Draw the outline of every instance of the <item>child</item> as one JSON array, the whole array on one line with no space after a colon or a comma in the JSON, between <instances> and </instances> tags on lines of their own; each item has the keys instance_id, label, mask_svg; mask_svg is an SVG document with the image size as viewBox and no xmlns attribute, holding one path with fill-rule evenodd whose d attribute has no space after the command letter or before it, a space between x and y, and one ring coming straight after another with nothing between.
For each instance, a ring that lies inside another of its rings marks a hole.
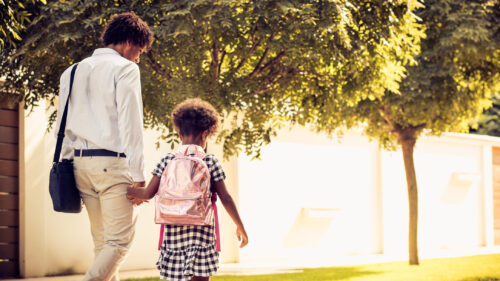
<instances>
[{"instance_id":1,"label":"child","mask_svg":"<svg viewBox=\"0 0 500 281\"><path fill-rule=\"evenodd\" d=\"M165 225L165 231L159 259L157 264L160 271L160 278L172 281L207 281L216 273L218 266L218 254L216 247L215 229L213 225L206 226L186 225ZM206 102L196 98L186 100L175 107L172 113L172 120L182 142L182 145L179 150L184 152L188 149L203 149L206 145L207 138L213 135L218 128L220 122L218 113L213 106ZM240 242L240 248L245 246L248 242L247 235L234 202L227 190L224 182L225 174L218 160L214 155L208 154L204 159L211 176L211 188L219 197L224 207L236 225L236 234ZM136 188L130 187L127 194L130 199L135 200L152 198L157 193L163 171L173 158L175 153L169 153L159 162L153 173L153 177L146 188Z\"/></svg>"}]
</instances>

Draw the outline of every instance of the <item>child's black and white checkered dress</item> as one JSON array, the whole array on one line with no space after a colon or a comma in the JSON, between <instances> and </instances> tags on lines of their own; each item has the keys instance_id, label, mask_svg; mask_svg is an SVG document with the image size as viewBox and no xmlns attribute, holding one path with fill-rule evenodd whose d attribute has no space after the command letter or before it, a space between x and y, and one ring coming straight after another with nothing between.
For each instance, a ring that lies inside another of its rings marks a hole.
<instances>
[{"instance_id":1,"label":"child's black and white checkered dress","mask_svg":"<svg viewBox=\"0 0 500 281\"><path fill-rule=\"evenodd\" d=\"M217 272L219 261L219 254L216 249L216 243L215 228L213 224L208 226L165 225L164 236L159 259L157 263L161 279L173 281L185 281L189 280L194 276L200 276L207 277L213 275ZM224 180L226 176L217 158L213 155L209 154L204 159L210 173L212 182ZM169 153L160 161L152 174L160 177L168 163L174 158L174 154Z\"/></svg>"}]
</instances>

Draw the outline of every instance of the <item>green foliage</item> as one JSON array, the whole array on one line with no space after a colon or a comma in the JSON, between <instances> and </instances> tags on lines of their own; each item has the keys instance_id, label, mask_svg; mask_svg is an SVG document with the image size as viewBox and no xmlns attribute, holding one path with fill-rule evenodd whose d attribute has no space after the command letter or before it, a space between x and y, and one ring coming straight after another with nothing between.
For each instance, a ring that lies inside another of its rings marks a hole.
<instances>
[{"instance_id":1,"label":"green foliage","mask_svg":"<svg viewBox=\"0 0 500 281\"><path fill-rule=\"evenodd\" d=\"M366 125L365 130L368 135L379 140L381 144L387 148L394 148L397 139L403 137L417 138L422 131L429 134L439 135L443 132L467 132L470 123L477 118L485 108L489 107L492 93L499 92L500 84L500 10L499 1L480 0L476 1L460 0L441 0L437 1L427 0L424 7L419 9L417 14L425 25L425 38L421 43L421 52L416 58L416 64L408 67L405 77L399 84L399 93L387 88L385 95L372 99L364 99L355 106L343 109L343 118L351 118Z\"/></svg>"},{"instance_id":2,"label":"green foliage","mask_svg":"<svg viewBox=\"0 0 500 281\"><path fill-rule=\"evenodd\" d=\"M30 22L30 18L33 14L29 11L39 2L46 5L46 0L15 1L9 0L0 0L0 50L1 52L6 44L11 47L15 47L16 46L15 42L21 40L21 33L25 28L26 23Z\"/></svg>"},{"instance_id":3,"label":"green foliage","mask_svg":"<svg viewBox=\"0 0 500 281\"><path fill-rule=\"evenodd\" d=\"M172 125L168 117L175 104L186 98L196 96L208 100L221 111L227 125L217 138L224 143L225 157L243 151L258 158L261 145L268 143L275 132L286 121L320 124L318 128L330 131L337 127L355 125L359 118L345 119L340 109L367 100L381 100L387 88L396 94L405 71L405 64L410 63L417 52L422 31L411 12L419 6L416 0L379 1L269 0L248 1L222 0L215 1L203 0L148 1L108 0L68 1L51 1L41 9L27 30L27 35L19 46L2 57L0 76L7 76L7 87L1 92L23 99L28 108L37 104L40 99L48 99L53 102L58 90L58 77L69 65L87 56L99 45L98 38L105 23L113 14L133 10L151 25L156 41L140 61L146 126L162 130L166 142L173 142Z\"/></svg>"},{"instance_id":4,"label":"green foliage","mask_svg":"<svg viewBox=\"0 0 500 281\"><path fill-rule=\"evenodd\" d=\"M480 117L477 121L477 124L475 124L470 128L470 132L478 134L496 136L500 137L500 96L496 95L492 97L492 107L488 108Z\"/></svg>"}]
</instances>

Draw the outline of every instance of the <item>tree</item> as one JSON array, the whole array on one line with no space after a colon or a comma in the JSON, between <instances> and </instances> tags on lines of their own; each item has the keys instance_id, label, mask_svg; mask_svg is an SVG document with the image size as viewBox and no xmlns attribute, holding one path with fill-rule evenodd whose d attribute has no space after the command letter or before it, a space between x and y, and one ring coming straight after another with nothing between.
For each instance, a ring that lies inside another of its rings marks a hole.
<instances>
[{"instance_id":1,"label":"tree","mask_svg":"<svg viewBox=\"0 0 500 281\"><path fill-rule=\"evenodd\" d=\"M17 97L29 108L43 98L53 102L57 95L59 76L69 65L87 56L99 45L98 38L103 27L113 14L133 10L150 24L155 34L156 42L142 59L141 70L146 125L163 131L165 141L173 144L176 139L168 115L175 104L188 97L198 96L213 103L232 125L221 132L218 140L223 141L225 156L236 154L243 150L258 158L261 145L269 142L276 129L293 116L309 122L308 115L324 110L318 107L325 89L334 89L334 102L325 106L325 110L330 110L337 104L353 105L365 99L381 97L386 89L395 89L404 72L404 67L398 60L409 61L418 49L418 25L410 13L417 5L416 0L376 1L332 1L268 0L250 1L222 0L214 1L204 0L148 1L114 0L94 1L51 1L37 14L18 47L10 49L0 60L0 76L6 77L6 84L1 94ZM343 125L345 121L329 116L324 121L338 120L330 125Z\"/></svg>"},{"instance_id":2,"label":"tree","mask_svg":"<svg viewBox=\"0 0 500 281\"><path fill-rule=\"evenodd\" d=\"M21 40L20 34L25 28L25 24L30 21L32 14L30 11L37 2L42 2L40 3L46 4L45 0L16 1L7 0L0 0L0 50L1 52L5 44L14 47L16 46L15 42Z\"/></svg>"},{"instance_id":3,"label":"tree","mask_svg":"<svg viewBox=\"0 0 500 281\"><path fill-rule=\"evenodd\" d=\"M500 10L499 1L483 0L427 0L424 7L418 9L417 14L425 25L426 38L421 41L421 53L415 57L416 63L408 66L406 76L393 88L386 88L385 94L366 98L355 104L342 104L335 107L336 114L330 111L309 113L309 108L302 109L298 114L307 114L306 122L310 118L317 129L330 132L338 128L337 119L344 120L348 124L362 124L367 135L380 143L384 148L395 149L398 145L402 150L405 168L409 202L409 264L419 265L417 240L418 198L416 174L413 157L413 151L418 137L423 134L439 135L445 132L466 132L470 123L490 104L491 94L498 92L500 84L499 68L500 44L499 20ZM319 99L323 100L320 106L336 103L335 94L326 92ZM296 117L299 122L305 118ZM403 60L402 65L409 65Z\"/></svg>"}]
</instances>

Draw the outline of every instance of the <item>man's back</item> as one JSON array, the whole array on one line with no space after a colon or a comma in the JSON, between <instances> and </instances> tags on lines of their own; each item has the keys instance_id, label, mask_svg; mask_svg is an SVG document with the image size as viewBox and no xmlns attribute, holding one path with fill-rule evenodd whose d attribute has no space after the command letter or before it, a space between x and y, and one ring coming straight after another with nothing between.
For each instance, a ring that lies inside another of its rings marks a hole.
<instances>
[{"instance_id":1,"label":"man's back","mask_svg":"<svg viewBox=\"0 0 500 281\"><path fill-rule=\"evenodd\" d=\"M135 95L140 92L140 82L138 78L139 70L136 64L120 56L116 51L106 48L95 50L93 56L85 59L79 63L75 77L72 93L69 105L66 132L68 139L72 141L75 148L100 148L113 150L119 147L121 153L123 149L119 136L118 115L119 108L117 106L118 98L124 98L121 96L117 97L117 83L122 79L128 79L127 92L121 95ZM69 68L61 76L61 101L65 102L68 93L69 81ZM141 110L140 116L142 119L142 100L136 96L136 102ZM60 112L64 108L59 108Z\"/></svg>"},{"instance_id":2,"label":"man's back","mask_svg":"<svg viewBox=\"0 0 500 281\"><path fill-rule=\"evenodd\" d=\"M117 152L125 152L128 156L132 174L140 168L134 163L142 162L142 151L137 151L136 147L142 149L142 115L143 117L139 67L136 64L124 58L115 50L108 48L102 48L96 50L92 56L85 59L78 64L68 109L65 144L63 151L63 158L72 158L73 149L105 149ZM68 93L70 66L61 77L60 102L58 112L63 112ZM56 129L61 121L59 116Z\"/></svg>"}]
</instances>

